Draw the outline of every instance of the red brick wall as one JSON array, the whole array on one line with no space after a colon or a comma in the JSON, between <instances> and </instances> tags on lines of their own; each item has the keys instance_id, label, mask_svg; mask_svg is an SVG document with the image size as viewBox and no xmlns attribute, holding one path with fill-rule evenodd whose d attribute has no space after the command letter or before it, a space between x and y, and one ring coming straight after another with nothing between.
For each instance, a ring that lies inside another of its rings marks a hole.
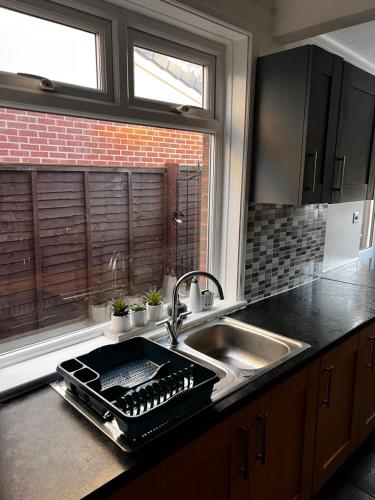
<instances>
[{"instance_id":1,"label":"red brick wall","mask_svg":"<svg viewBox=\"0 0 375 500\"><path fill-rule=\"evenodd\" d=\"M124 124L26 111L0 108L0 162L15 163L116 166L163 167L165 162L174 162L187 165L203 164L205 134L143 126Z\"/></svg>"}]
</instances>

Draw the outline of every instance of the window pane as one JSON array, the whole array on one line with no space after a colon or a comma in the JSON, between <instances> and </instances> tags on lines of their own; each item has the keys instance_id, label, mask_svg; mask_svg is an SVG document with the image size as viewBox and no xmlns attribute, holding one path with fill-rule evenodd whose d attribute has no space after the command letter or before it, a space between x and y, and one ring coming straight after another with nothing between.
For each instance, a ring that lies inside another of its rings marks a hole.
<instances>
[{"instance_id":1,"label":"window pane","mask_svg":"<svg viewBox=\"0 0 375 500\"><path fill-rule=\"evenodd\" d=\"M371 247L373 244L374 219L374 200L364 200L364 207L362 217L362 224L360 246L360 250L364 250Z\"/></svg>"},{"instance_id":2,"label":"window pane","mask_svg":"<svg viewBox=\"0 0 375 500\"><path fill-rule=\"evenodd\" d=\"M204 67L193 63L139 47L134 47L134 92L135 96L152 100L193 106L203 108L204 104L203 93L203 89Z\"/></svg>"},{"instance_id":3,"label":"window pane","mask_svg":"<svg viewBox=\"0 0 375 500\"><path fill-rule=\"evenodd\" d=\"M0 7L0 70L12 73L29 73L39 75L57 81L92 88L98 88L96 53L96 35L91 33L6 9Z\"/></svg>"},{"instance_id":4,"label":"window pane","mask_svg":"<svg viewBox=\"0 0 375 500\"><path fill-rule=\"evenodd\" d=\"M0 168L0 353L19 346L109 320L111 298L118 295L127 297L130 303L136 300L151 286L163 287L167 297L177 277L190 270L207 268L207 235L210 153L210 134L134 125L0 108L0 162L7 164Z\"/></svg>"}]
</instances>

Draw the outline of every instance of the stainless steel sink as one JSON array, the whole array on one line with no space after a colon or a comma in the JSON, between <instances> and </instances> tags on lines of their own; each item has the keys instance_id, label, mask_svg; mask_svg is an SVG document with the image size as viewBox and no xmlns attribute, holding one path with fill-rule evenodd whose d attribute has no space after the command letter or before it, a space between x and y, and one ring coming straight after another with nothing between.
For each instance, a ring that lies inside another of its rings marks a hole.
<instances>
[{"instance_id":1,"label":"stainless steel sink","mask_svg":"<svg viewBox=\"0 0 375 500\"><path fill-rule=\"evenodd\" d=\"M304 345L299 342L267 332L229 318L222 318L187 335L183 340L186 345L199 352L237 369L243 374L251 374L256 370L265 368L287 358L303 349Z\"/></svg>"},{"instance_id":2,"label":"stainless steel sink","mask_svg":"<svg viewBox=\"0 0 375 500\"><path fill-rule=\"evenodd\" d=\"M277 366L311 346L307 344L285 337L230 318L223 317L184 331L179 338L179 345L174 349L216 371L220 380L215 386L212 400L217 400L249 382L249 380L259 376ZM169 340L165 338L159 341L168 347Z\"/></svg>"}]
</instances>

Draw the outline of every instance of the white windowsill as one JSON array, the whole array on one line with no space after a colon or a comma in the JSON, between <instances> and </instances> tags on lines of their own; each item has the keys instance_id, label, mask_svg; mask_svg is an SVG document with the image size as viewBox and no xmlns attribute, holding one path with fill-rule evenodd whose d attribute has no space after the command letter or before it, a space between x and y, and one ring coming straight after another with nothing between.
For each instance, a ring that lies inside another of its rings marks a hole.
<instances>
[{"instance_id":1,"label":"white windowsill","mask_svg":"<svg viewBox=\"0 0 375 500\"><path fill-rule=\"evenodd\" d=\"M92 350L102 346L116 343L138 335L142 335L151 339L156 339L161 337L166 334L164 326L158 327L148 325L147 327L134 329L122 335L119 340L112 339L103 335L93 338L31 358L0 369L0 402L52 380L55 376L56 366L63 361L86 353ZM234 311L247 306L247 301L215 301L215 306L211 310L189 315L185 321L184 328L187 328L214 318ZM103 325L104 329L108 324Z\"/></svg>"}]
</instances>

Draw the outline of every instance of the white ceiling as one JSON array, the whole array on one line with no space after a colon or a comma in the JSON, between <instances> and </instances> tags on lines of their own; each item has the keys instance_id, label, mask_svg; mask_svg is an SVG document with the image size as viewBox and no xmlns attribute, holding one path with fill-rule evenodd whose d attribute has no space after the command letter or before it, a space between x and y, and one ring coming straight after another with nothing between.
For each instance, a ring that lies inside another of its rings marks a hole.
<instances>
[{"instance_id":1,"label":"white ceiling","mask_svg":"<svg viewBox=\"0 0 375 500\"><path fill-rule=\"evenodd\" d=\"M369 72L375 74L375 20L354 26L342 29L326 34L315 37L309 40L309 43L315 43L327 49L340 55L346 60L360 67Z\"/></svg>"}]
</instances>

